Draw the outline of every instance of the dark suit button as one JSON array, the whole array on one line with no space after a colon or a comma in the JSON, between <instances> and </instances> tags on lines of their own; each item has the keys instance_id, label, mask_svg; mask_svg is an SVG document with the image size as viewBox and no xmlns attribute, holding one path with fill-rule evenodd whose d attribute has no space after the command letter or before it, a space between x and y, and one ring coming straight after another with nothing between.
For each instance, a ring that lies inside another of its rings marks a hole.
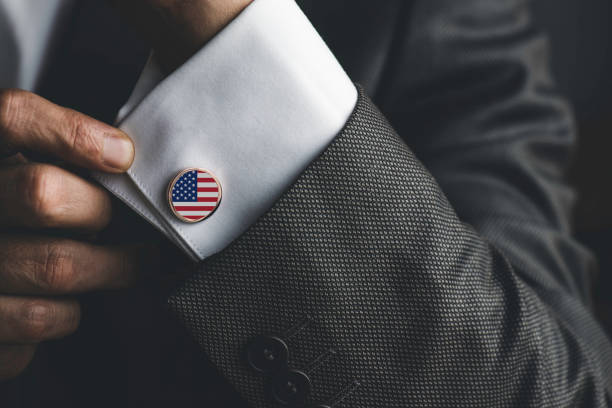
<instances>
[{"instance_id":1,"label":"dark suit button","mask_svg":"<svg viewBox=\"0 0 612 408\"><path fill-rule=\"evenodd\" d=\"M274 399L279 403L292 406L301 405L306 401L311 389L311 382L309 378L304 372L297 370L289 370L284 372L281 372L274 376L271 381L271 392Z\"/></svg>"},{"instance_id":2,"label":"dark suit button","mask_svg":"<svg viewBox=\"0 0 612 408\"><path fill-rule=\"evenodd\" d=\"M288 360L289 352L287 345L282 339L272 336L259 336L248 344L246 356L248 364L255 370L261 373L267 374L286 369Z\"/></svg>"}]
</instances>

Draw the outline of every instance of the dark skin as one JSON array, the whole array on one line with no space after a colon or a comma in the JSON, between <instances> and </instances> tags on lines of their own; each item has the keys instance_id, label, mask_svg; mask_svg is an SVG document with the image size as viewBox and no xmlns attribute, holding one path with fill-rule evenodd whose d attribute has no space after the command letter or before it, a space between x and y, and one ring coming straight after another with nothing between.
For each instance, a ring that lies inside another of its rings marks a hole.
<instances>
[{"instance_id":1,"label":"dark skin","mask_svg":"<svg viewBox=\"0 0 612 408\"><path fill-rule=\"evenodd\" d=\"M153 46L160 62L169 73L179 66L211 39L214 35L220 31L244 9L253 0L107 0L115 7L147 37Z\"/></svg>"},{"instance_id":2,"label":"dark skin","mask_svg":"<svg viewBox=\"0 0 612 408\"><path fill-rule=\"evenodd\" d=\"M80 319L80 305L72 296L92 291L121 289L131 286L138 280L141 248L127 246L115 247L92 244L86 237L104 229L112 219L111 196L100 187L59 166L32 162L24 158L21 152L37 152L79 167L113 173L123 173L131 166L135 154L132 142L124 132L80 113L60 107L34 94L18 90L0 90L0 154L4 159L0 161L0 380L15 378L28 366L39 343L64 337L77 330ZM169 72L181 65L241 12L253 0L108 0L116 7L149 39L162 66ZM52 229L65 231L61 239L45 233Z\"/></svg>"}]
</instances>

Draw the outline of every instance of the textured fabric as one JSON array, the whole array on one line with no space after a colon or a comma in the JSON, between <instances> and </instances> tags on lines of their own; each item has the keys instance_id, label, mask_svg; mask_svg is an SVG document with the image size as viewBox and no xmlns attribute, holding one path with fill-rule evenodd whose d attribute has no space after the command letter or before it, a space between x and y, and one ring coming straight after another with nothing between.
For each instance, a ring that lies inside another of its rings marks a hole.
<instances>
[{"instance_id":1,"label":"textured fabric","mask_svg":"<svg viewBox=\"0 0 612 408\"><path fill-rule=\"evenodd\" d=\"M438 185L363 93L352 118L335 141L263 218L230 247L210 260L170 298L171 306L220 370L255 408L275 406L266 395L262 378L251 372L241 358L241 350L255 335L273 333L283 336L287 329L307 317L313 323L290 338L291 367L307 370L314 382L311 403L330 401L354 380L361 384L338 406L359 407L447 406L551 406L606 406L606 388L609 393L610 349L594 323L587 332L575 328L593 320L571 291L557 291L557 305L571 305L572 314L561 315L513 269L504 257L458 219ZM336 353L312 370L307 366L329 348ZM591 342L600 340L600 350Z\"/></svg>"}]
</instances>

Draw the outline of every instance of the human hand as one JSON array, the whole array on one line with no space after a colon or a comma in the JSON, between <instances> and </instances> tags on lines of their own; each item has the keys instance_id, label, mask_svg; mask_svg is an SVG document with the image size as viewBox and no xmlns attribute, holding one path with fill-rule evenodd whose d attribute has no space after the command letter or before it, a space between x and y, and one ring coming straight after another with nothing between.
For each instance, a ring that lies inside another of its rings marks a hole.
<instances>
[{"instance_id":1,"label":"human hand","mask_svg":"<svg viewBox=\"0 0 612 408\"><path fill-rule=\"evenodd\" d=\"M158 60L169 73L183 63L237 16L253 0L109 0L110 3L124 14L132 24L136 26L150 41L156 52Z\"/></svg>"},{"instance_id":2,"label":"human hand","mask_svg":"<svg viewBox=\"0 0 612 408\"><path fill-rule=\"evenodd\" d=\"M62 108L28 92L13 90L0 90L0 158L0 208L0 380L14 377L23 371L33 357L37 344L45 340L61 338L73 332L79 324L80 310L78 302L69 296L95 290L122 288L135 281L137 275L138 253L134 249L98 246L87 242L81 237L104 229L111 219L111 199L103 189L58 166L27 161L20 153L31 152L41 153L81 167L116 173L124 172L133 162L134 150L132 142L123 132L72 110ZM55 238L44 232L49 230L62 230L82 239Z\"/></svg>"}]
</instances>

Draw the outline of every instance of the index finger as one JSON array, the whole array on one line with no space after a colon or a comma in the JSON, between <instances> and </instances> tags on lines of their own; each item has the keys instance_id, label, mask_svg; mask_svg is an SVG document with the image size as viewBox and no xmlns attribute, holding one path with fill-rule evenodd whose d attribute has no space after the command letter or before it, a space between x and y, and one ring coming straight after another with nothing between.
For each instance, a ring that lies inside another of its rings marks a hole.
<instances>
[{"instance_id":1,"label":"index finger","mask_svg":"<svg viewBox=\"0 0 612 408\"><path fill-rule=\"evenodd\" d=\"M76 111L58 106L35 94L19 90L0 90L0 154L5 156L22 151L33 151L47 154L82 167L113 173L125 172L131 165L134 158L134 147L130 138L122 131Z\"/></svg>"}]
</instances>

